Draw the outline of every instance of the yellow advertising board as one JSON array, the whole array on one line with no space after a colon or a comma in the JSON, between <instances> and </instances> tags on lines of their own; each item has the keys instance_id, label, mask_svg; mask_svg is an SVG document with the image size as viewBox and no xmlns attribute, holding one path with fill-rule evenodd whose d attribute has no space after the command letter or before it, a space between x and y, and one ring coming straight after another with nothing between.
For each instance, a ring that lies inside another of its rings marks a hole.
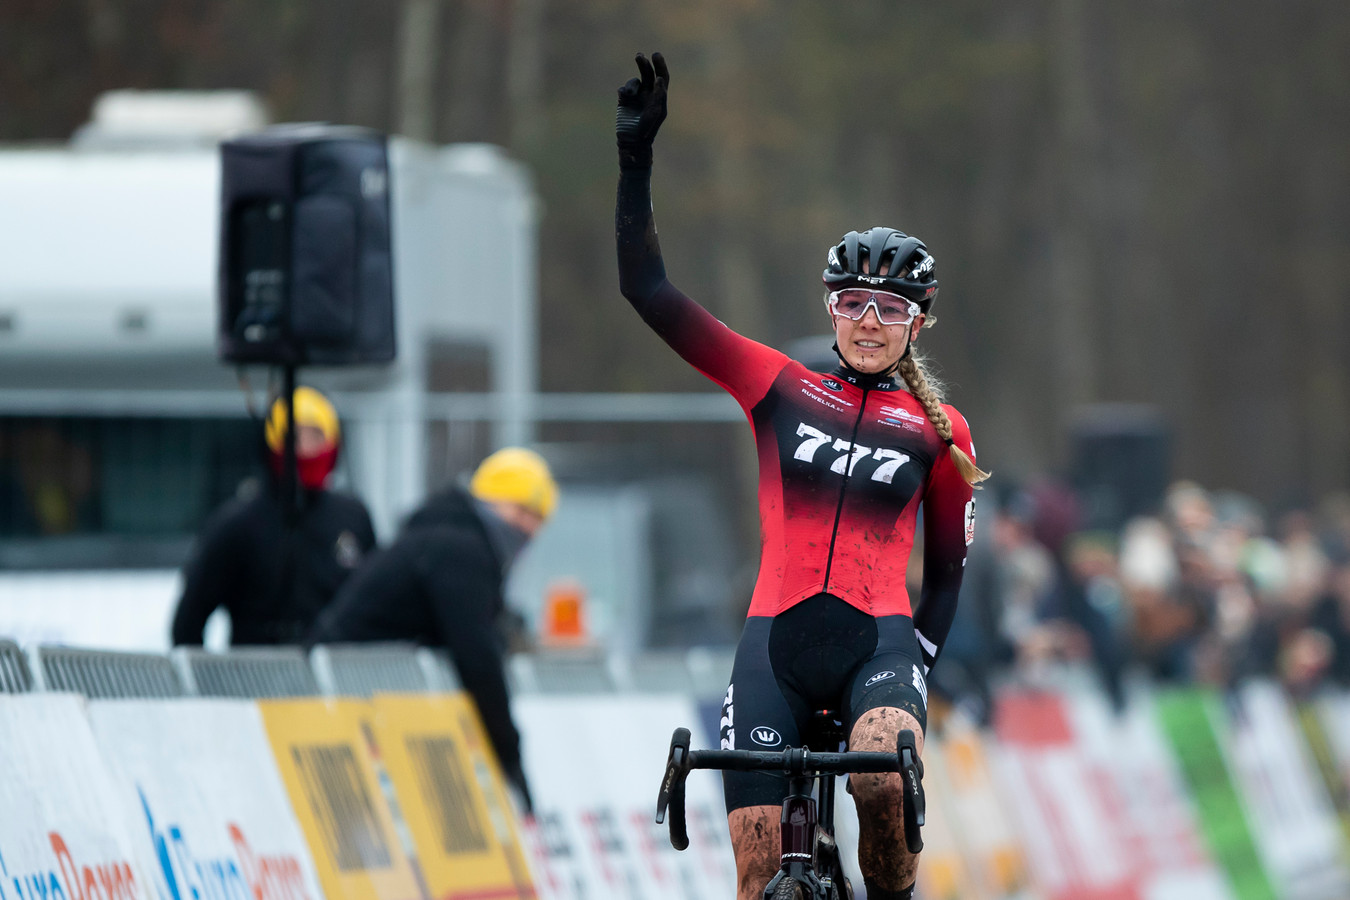
<instances>
[{"instance_id":1,"label":"yellow advertising board","mask_svg":"<svg viewBox=\"0 0 1350 900\"><path fill-rule=\"evenodd\" d=\"M401 845L388 801L379 776L378 759L370 745L366 722L372 715L370 704L347 700L264 700L258 703L283 780L311 852L326 900L431 900L420 884L415 865Z\"/></svg>"},{"instance_id":2,"label":"yellow advertising board","mask_svg":"<svg viewBox=\"0 0 1350 900\"><path fill-rule=\"evenodd\" d=\"M934 900L984 900L985 894L973 892L962 860L961 849L953 830L953 823L943 804L945 772L943 747L937 739L925 741L923 760L925 769L926 803L926 820L923 830L924 848L919 873L919 879L922 896Z\"/></svg>"},{"instance_id":3,"label":"yellow advertising board","mask_svg":"<svg viewBox=\"0 0 1350 900\"><path fill-rule=\"evenodd\" d=\"M982 736L974 727L952 719L948 723L942 742L944 764L940 775L944 800L950 806L955 830L961 835L963 854L972 869L972 876L978 887L978 896L1001 897L1016 895L1027 889L1028 875L1015 834L1002 810L988 763Z\"/></svg>"},{"instance_id":4,"label":"yellow advertising board","mask_svg":"<svg viewBox=\"0 0 1350 900\"><path fill-rule=\"evenodd\" d=\"M514 823L514 817L497 764L472 701L465 694L379 695L374 700L373 732L414 844L422 873L433 900L488 900L492 898L526 899L536 895Z\"/></svg>"}]
</instances>

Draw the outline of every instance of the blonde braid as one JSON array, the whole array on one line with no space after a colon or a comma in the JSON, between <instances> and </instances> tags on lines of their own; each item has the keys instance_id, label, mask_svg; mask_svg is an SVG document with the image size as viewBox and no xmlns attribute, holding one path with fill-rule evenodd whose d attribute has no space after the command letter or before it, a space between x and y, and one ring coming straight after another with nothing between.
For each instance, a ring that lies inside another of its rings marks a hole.
<instances>
[{"instance_id":1,"label":"blonde braid","mask_svg":"<svg viewBox=\"0 0 1350 900\"><path fill-rule=\"evenodd\" d=\"M929 420L948 447L951 459L964 479L973 486L989 478L991 474L980 469L962 448L953 442L951 421L942 407L941 396L930 385L921 361L912 349L899 364L899 371L914 397L921 403Z\"/></svg>"}]
</instances>

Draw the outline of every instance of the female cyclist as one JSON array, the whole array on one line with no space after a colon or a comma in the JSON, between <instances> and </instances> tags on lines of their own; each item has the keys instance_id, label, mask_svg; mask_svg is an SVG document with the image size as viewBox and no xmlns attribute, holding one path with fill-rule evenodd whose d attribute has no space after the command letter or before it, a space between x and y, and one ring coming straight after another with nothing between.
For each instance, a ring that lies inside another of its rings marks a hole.
<instances>
[{"instance_id":1,"label":"female cyclist","mask_svg":"<svg viewBox=\"0 0 1350 900\"><path fill-rule=\"evenodd\" d=\"M823 278L841 365L831 374L815 373L778 352L735 333L675 288L666 277L652 213L650 182L653 138L665 116L669 73L660 53L637 56L639 75L620 88L616 127L621 170L615 214L621 291L648 324L683 358L736 397L753 426L758 454L762 552L759 574L724 704L720 743L727 749L778 749L799 744L814 709L837 710L845 720L851 749L894 751L899 731L908 728L921 738L926 721L926 678L952 622L973 522L972 485L988 476L975 465L968 427L956 409L942 404L912 347L938 291L933 258L919 239L885 227L849 233L829 251ZM859 856L869 900L912 897L918 859L905 850L898 775L863 775L850 778L860 818ZM741 900L757 900L779 866L778 824L786 779L765 774L726 772L724 784ZM904 576L920 504L924 521L923 588L913 613Z\"/></svg>"}]
</instances>

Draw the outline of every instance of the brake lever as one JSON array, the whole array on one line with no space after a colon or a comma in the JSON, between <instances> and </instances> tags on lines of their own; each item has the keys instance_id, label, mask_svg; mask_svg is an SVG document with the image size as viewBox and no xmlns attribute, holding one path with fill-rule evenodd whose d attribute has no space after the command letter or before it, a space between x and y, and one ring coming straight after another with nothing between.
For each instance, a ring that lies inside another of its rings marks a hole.
<instances>
[{"instance_id":1,"label":"brake lever","mask_svg":"<svg viewBox=\"0 0 1350 900\"><path fill-rule=\"evenodd\" d=\"M902 810L907 850L916 854L922 850L923 842L920 829L925 824L926 802L922 785L923 763L917 752L916 739L912 730L905 729L900 731L897 740L897 753L902 783Z\"/></svg>"},{"instance_id":2,"label":"brake lever","mask_svg":"<svg viewBox=\"0 0 1350 900\"><path fill-rule=\"evenodd\" d=\"M657 801L656 824L663 824L673 795L681 788L688 771L688 754L691 741L691 732L685 728L677 728L673 734L666 767Z\"/></svg>"}]
</instances>

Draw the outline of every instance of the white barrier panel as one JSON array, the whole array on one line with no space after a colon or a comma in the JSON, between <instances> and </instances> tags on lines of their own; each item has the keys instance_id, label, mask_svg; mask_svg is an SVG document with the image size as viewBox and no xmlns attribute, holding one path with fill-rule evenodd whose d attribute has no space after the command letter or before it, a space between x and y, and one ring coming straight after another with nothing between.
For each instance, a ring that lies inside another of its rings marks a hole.
<instances>
[{"instance_id":1,"label":"white barrier panel","mask_svg":"<svg viewBox=\"0 0 1350 900\"><path fill-rule=\"evenodd\" d=\"M1099 783L1099 791L1111 814L1119 838L1129 850L1137 873L1137 889L1145 900L1229 900L1233 896L1225 877L1207 851L1175 761L1167 747L1149 699L1138 695L1120 716L1113 713L1101 693L1081 691L1068 695L1075 736Z\"/></svg>"},{"instance_id":2,"label":"white barrier panel","mask_svg":"<svg viewBox=\"0 0 1350 900\"><path fill-rule=\"evenodd\" d=\"M1341 783L1350 786L1350 692L1339 690L1334 692L1328 691L1318 698L1316 705L1317 716L1323 728L1340 776Z\"/></svg>"},{"instance_id":3,"label":"white barrier panel","mask_svg":"<svg viewBox=\"0 0 1350 900\"><path fill-rule=\"evenodd\" d=\"M734 896L736 883L719 778L707 770L690 773L687 792L689 850L677 853L669 843L666 827L654 824L655 803L672 733L680 725L691 728L695 748L713 747L701 730L694 703L683 697L643 695L555 696L522 696L513 701L513 712L524 736L525 765L536 807L535 821L524 824L525 839L531 848L539 896L545 900L586 900L660 897L693 900Z\"/></svg>"},{"instance_id":4,"label":"white barrier panel","mask_svg":"<svg viewBox=\"0 0 1350 900\"><path fill-rule=\"evenodd\" d=\"M111 776L96 747L81 696L67 694L40 694L24 696L0 696L0 869L0 891L6 900L151 900L154 896L134 853Z\"/></svg>"},{"instance_id":5,"label":"white barrier panel","mask_svg":"<svg viewBox=\"0 0 1350 900\"><path fill-rule=\"evenodd\" d=\"M1227 726L1229 758L1257 840L1257 845L1273 880L1287 900L1343 900L1350 895L1350 878L1345 867L1338 822L1283 693L1271 683L1250 683L1239 690Z\"/></svg>"},{"instance_id":6,"label":"white barrier panel","mask_svg":"<svg viewBox=\"0 0 1350 900\"><path fill-rule=\"evenodd\" d=\"M220 700L92 700L87 711L124 803L126 819L142 869L151 874L161 900L322 900L323 896L302 834L285 792L256 704L248 701Z\"/></svg>"},{"instance_id":7,"label":"white barrier panel","mask_svg":"<svg viewBox=\"0 0 1350 900\"><path fill-rule=\"evenodd\" d=\"M996 717L999 746L993 751L999 783L1007 808L1017 822L1034 881L1051 900L1084 900L1098 898L1129 900L1227 900L1232 896L1224 879L1205 853L1175 772L1170 768L1160 734L1148 719L1152 705L1137 704L1124 720L1115 720L1102 699L1089 693L1068 695L1034 692L1011 692L999 697Z\"/></svg>"},{"instance_id":8,"label":"white barrier panel","mask_svg":"<svg viewBox=\"0 0 1350 900\"><path fill-rule=\"evenodd\" d=\"M923 756L926 790L926 820L922 832L924 847L918 874L918 892L926 900L988 900L969 873L955 829L960 826L953 819L949 805L950 794L941 787L949 784L944 749L938 740L925 741Z\"/></svg>"}]
</instances>

